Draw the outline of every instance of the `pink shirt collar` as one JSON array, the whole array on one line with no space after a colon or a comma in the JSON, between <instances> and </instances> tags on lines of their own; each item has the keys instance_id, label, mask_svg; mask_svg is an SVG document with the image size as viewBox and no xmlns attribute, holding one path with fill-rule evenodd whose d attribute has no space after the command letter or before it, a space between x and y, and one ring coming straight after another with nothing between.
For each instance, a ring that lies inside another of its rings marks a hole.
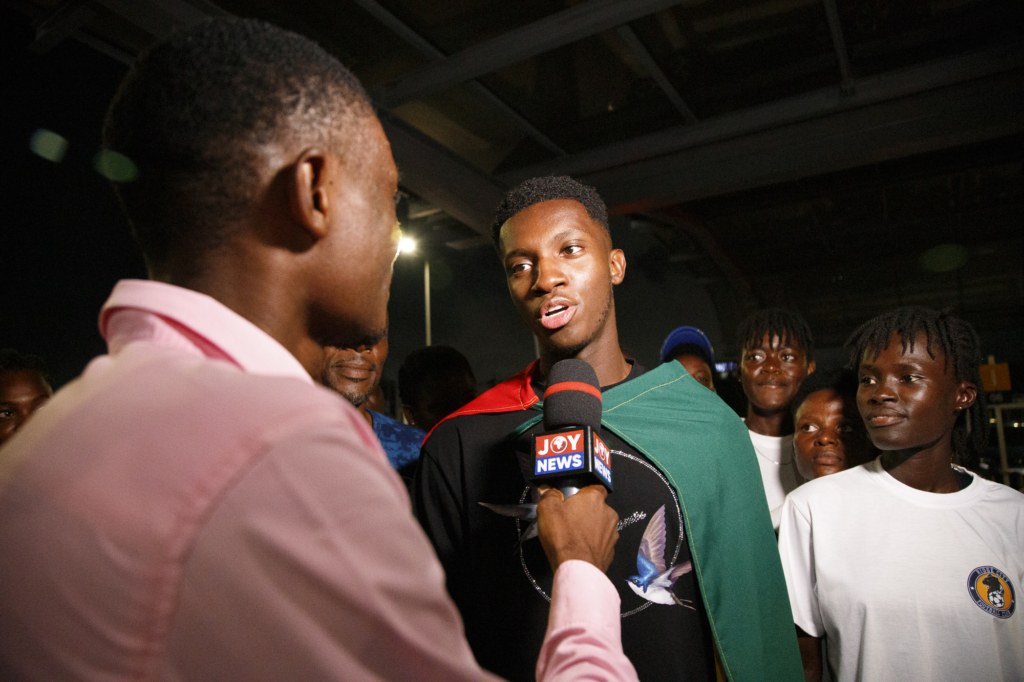
<instances>
[{"instance_id":1,"label":"pink shirt collar","mask_svg":"<svg viewBox=\"0 0 1024 682\"><path fill-rule=\"evenodd\" d=\"M188 289L156 281L127 279L118 281L100 313L99 328L112 354L132 341L147 340L191 349L206 356L231 362L246 372L269 376L289 376L313 383L309 374L292 354L262 329L210 296Z\"/></svg>"}]
</instances>

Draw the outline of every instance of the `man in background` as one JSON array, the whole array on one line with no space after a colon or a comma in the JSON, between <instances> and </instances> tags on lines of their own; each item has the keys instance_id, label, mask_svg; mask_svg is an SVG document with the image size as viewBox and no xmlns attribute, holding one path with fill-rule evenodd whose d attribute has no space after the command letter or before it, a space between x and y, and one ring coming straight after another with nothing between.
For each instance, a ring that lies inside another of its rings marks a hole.
<instances>
[{"instance_id":1,"label":"man in background","mask_svg":"<svg viewBox=\"0 0 1024 682\"><path fill-rule=\"evenodd\" d=\"M339 393L355 407L369 424L384 450L393 468L398 471L404 480L411 481L415 464L419 457L421 444L426 433L418 428L401 423L377 411L370 409L371 399L379 388L384 364L388 355L388 340L386 335L373 346L362 346L355 348L326 347L324 367L321 373L321 383Z\"/></svg>"},{"instance_id":2,"label":"man in background","mask_svg":"<svg viewBox=\"0 0 1024 682\"><path fill-rule=\"evenodd\" d=\"M467 358L457 350L449 346L440 345L421 348L409 354L403 362L399 371L399 392L407 422L428 432L445 417L476 398L477 382Z\"/></svg>"},{"instance_id":3,"label":"man in background","mask_svg":"<svg viewBox=\"0 0 1024 682\"><path fill-rule=\"evenodd\" d=\"M47 372L43 359L33 355L24 355L12 349L1 349L0 354L0 445L6 442L27 422L29 418L49 400L53 392L47 379Z\"/></svg>"},{"instance_id":4,"label":"man in background","mask_svg":"<svg viewBox=\"0 0 1024 682\"><path fill-rule=\"evenodd\" d=\"M714 361L714 352L710 341L701 329L690 326L682 326L672 331L664 342L661 351L661 363L674 360L680 363L695 380L715 392L713 377Z\"/></svg>"}]
</instances>

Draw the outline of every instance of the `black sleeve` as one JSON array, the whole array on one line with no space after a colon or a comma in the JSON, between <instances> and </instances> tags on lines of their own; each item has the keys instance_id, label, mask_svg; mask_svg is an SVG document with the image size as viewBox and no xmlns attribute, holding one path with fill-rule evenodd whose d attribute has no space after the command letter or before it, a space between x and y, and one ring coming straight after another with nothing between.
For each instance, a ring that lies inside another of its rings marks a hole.
<instances>
[{"instance_id":1,"label":"black sleeve","mask_svg":"<svg viewBox=\"0 0 1024 682\"><path fill-rule=\"evenodd\" d=\"M467 561L468 519L465 507L464 468L464 454L461 434L453 419L439 425L423 446L413 485L413 503L415 515L429 538L446 573L448 591L460 609L464 605L469 581L465 579L468 570Z\"/></svg>"}]
</instances>

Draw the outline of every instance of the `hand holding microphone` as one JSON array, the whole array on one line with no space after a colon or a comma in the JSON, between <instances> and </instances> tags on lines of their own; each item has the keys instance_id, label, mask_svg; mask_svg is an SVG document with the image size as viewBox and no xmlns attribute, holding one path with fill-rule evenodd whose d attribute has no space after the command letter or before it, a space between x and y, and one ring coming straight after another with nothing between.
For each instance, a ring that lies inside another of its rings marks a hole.
<instances>
[{"instance_id":1,"label":"hand holding microphone","mask_svg":"<svg viewBox=\"0 0 1024 682\"><path fill-rule=\"evenodd\" d=\"M598 435L601 421L601 394L596 374L590 365L580 360L562 360L552 367L544 397L544 432L533 437L533 467L530 482L542 488L542 496L537 509L539 538L552 569L556 571L562 562L575 559L587 561L605 572L612 561L618 536L618 514L604 502L612 487L610 452Z\"/></svg>"}]
</instances>

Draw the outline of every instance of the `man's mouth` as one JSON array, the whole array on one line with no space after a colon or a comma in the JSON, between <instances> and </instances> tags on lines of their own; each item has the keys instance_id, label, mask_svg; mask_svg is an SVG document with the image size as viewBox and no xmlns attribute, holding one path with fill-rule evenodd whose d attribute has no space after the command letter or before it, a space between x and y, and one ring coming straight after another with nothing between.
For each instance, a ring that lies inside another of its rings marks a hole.
<instances>
[{"instance_id":1,"label":"man's mouth","mask_svg":"<svg viewBox=\"0 0 1024 682\"><path fill-rule=\"evenodd\" d=\"M333 364L333 366L337 373L350 380L356 382L360 382L370 379L373 375L374 371L374 367L371 363L354 361L344 361Z\"/></svg>"},{"instance_id":2,"label":"man's mouth","mask_svg":"<svg viewBox=\"0 0 1024 682\"><path fill-rule=\"evenodd\" d=\"M565 301L555 301L544 305L541 309L540 320L542 325L548 329L557 329L566 325L572 318L576 311L577 307Z\"/></svg>"}]
</instances>

